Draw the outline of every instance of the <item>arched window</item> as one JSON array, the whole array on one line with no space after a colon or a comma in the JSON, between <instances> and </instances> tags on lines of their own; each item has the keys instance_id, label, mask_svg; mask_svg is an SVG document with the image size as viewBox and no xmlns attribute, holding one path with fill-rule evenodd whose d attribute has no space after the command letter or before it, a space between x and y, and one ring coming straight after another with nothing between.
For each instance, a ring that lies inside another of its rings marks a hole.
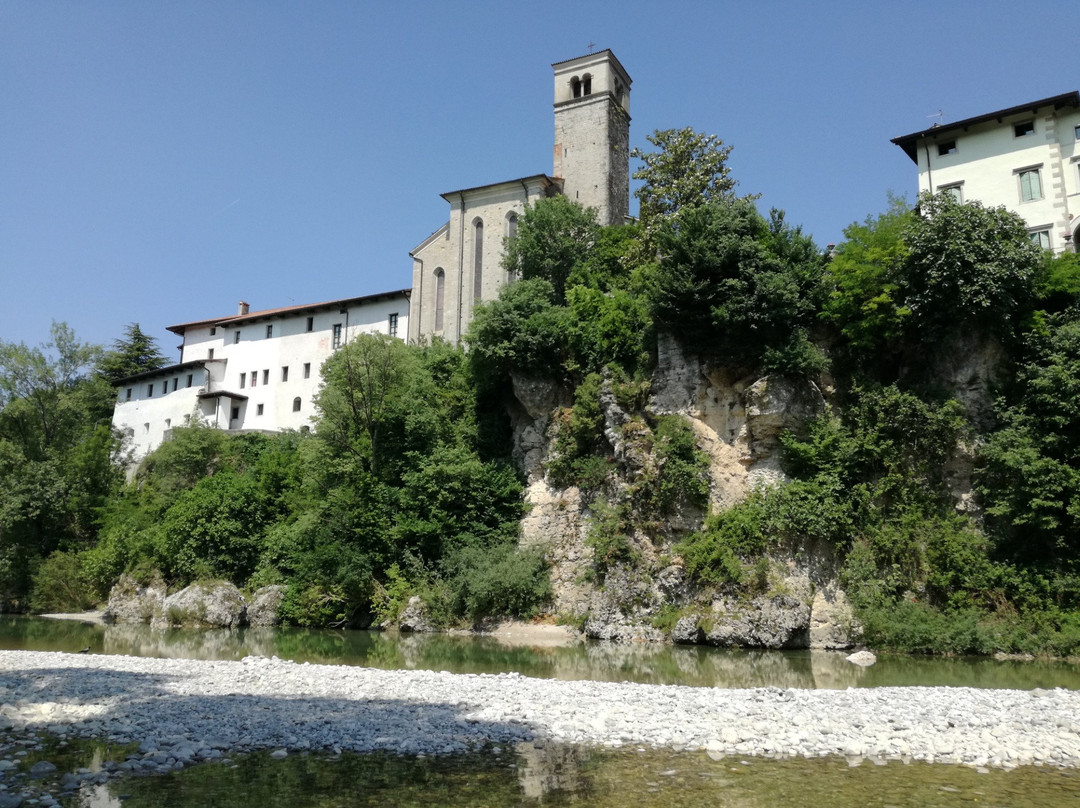
<instances>
[{"instance_id":1,"label":"arched window","mask_svg":"<svg viewBox=\"0 0 1080 808\"><path fill-rule=\"evenodd\" d=\"M575 76L571 80L571 84L572 94L573 98L577 98L581 97L581 82L579 78Z\"/></svg>"},{"instance_id":2,"label":"arched window","mask_svg":"<svg viewBox=\"0 0 1080 808\"><path fill-rule=\"evenodd\" d=\"M483 263L483 242L484 226L482 220L478 219L474 223L474 237L473 241L474 257L473 279L474 281L474 300L480 300L482 291Z\"/></svg>"},{"instance_id":3,"label":"arched window","mask_svg":"<svg viewBox=\"0 0 1080 808\"><path fill-rule=\"evenodd\" d=\"M582 78L582 95L587 96L591 94L591 82L592 78L590 74L585 74Z\"/></svg>"},{"instance_id":4,"label":"arched window","mask_svg":"<svg viewBox=\"0 0 1080 808\"><path fill-rule=\"evenodd\" d=\"M435 278L435 302L434 331L441 331L444 326L445 277L444 269L438 268L434 272Z\"/></svg>"},{"instance_id":5,"label":"arched window","mask_svg":"<svg viewBox=\"0 0 1080 808\"><path fill-rule=\"evenodd\" d=\"M516 212L512 211L506 216L506 239L509 240L516 237L518 229L518 216ZM507 270L507 283L512 283L516 278L517 272L512 268Z\"/></svg>"},{"instance_id":6,"label":"arched window","mask_svg":"<svg viewBox=\"0 0 1080 808\"><path fill-rule=\"evenodd\" d=\"M292 408L293 412L301 412L301 398L296 396L293 400Z\"/></svg>"}]
</instances>

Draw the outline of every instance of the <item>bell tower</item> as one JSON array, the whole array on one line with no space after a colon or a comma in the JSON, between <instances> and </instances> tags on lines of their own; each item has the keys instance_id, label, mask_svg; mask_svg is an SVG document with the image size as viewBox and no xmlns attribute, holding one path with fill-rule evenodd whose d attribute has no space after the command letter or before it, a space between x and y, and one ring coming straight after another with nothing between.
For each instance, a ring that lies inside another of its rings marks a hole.
<instances>
[{"instance_id":1,"label":"bell tower","mask_svg":"<svg viewBox=\"0 0 1080 808\"><path fill-rule=\"evenodd\" d=\"M553 175L563 180L563 192L569 199L597 209L599 222L604 225L623 223L629 211L629 97L631 80L610 49L553 64L554 78L554 109L555 131Z\"/></svg>"}]
</instances>

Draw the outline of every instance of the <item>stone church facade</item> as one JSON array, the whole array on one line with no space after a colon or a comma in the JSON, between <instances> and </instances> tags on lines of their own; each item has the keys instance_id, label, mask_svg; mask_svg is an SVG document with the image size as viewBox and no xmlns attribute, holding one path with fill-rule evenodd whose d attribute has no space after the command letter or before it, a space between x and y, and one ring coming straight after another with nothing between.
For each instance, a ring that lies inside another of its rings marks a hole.
<instances>
[{"instance_id":1,"label":"stone church facade","mask_svg":"<svg viewBox=\"0 0 1080 808\"><path fill-rule=\"evenodd\" d=\"M411 251L413 270L408 339L414 343L437 336L458 344L478 303L495 299L502 287L512 280L501 266L505 239L516 232L518 217L536 200L560 194L595 210L602 225L625 222L629 208L629 96L631 80L610 49L553 64L554 79L554 107L555 135L552 176L537 174L441 194L450 206L449 220Z\"/></svg>"}]
</instances>

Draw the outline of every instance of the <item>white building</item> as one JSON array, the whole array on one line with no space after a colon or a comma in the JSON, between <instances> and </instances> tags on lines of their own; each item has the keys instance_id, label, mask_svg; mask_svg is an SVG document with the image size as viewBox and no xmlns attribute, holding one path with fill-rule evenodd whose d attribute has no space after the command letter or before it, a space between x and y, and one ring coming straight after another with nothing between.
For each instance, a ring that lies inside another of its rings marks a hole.
<instances>
[{"instance_id":1,"label":"white building","mask_svg":"<svg viewBox=\"0 0 1080 808\"><path fill-rule=\"evenodd\" d=\"M514 233L519 215L536 199L561 193L585 206L595 208L601 225L624 223L629 210L629 93L631 80L610 49L554 64L554 103L555 135L553 176L539 174L441 194L450 206L450 220L411 251L413 274L409 339L412 343L435 335L454 343L459 342L477 302L493 300L509 279L501 266L505 238Z\"/></svg>"},{"instance_id":2,"label":"white building","mask_svg":"<svg viewBox=\"0 0 1080 808\"><path fill-rule=\"evenodd\" d=\"M1056 252L1074 249L1080 234L1080 114L1080 95L1077 91L942 125L892 139L918 166L919 192L951 192L960 200L977 200L988 206L1002 206L1020 215L1027 223L1033 242Z\"/></svg>"},{"instance_id":3,"label":"white building","mask_svg":"<svg viewBox=\"0 0 1080 808\"><path fill-rule=\"evenodd\" d=\"M118 397L113 416L113 426L127 436L132 461L138 462L167 438L171 429L194 419L227 431L303 429L310 426L314 412L313 399L321 383L320 368L333 351L360 333L381 333L402 338L408 331L409 289L391 292L314 304L251 312L247 303L241 302L236 315L179 324L167 329L182 338L180 364L130 376L118 382Z\"/></svg>"}]
</instances>

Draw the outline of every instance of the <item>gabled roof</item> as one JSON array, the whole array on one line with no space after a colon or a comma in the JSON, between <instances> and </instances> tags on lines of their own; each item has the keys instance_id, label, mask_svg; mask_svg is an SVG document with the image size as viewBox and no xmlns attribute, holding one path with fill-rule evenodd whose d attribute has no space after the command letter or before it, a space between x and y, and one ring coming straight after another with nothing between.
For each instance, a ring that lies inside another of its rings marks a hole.
<instances>
[{"instance_id":1,"label":"gabled roof","mask_svg":"<svg viewBox=\"0 0 1080 808\"><path fill-rule=\"evenodd\" d=\"M938 124L923 130L891 139L891 142L901 147L913 162L918 162L917 151L917 141L930 135L939 136L968 129L972 126L986 122L993 121L1000 123L1006 118L1024 113L1035 114L1040 109L1051 106L1056 110L1065 107L1080 107L1080 90L1067 93L972 117L948 124Z\"/></svg>"},{"instance_id":2,"label":"gabled roof","mask_svg":"<svg viewBox=\"0 0 1080 808\"><path fill-rule=\"evenodd\" d=\"M203 326L219 326L239 324L268 318L338 307L351 306L398 297L409 297L412 289L403 289L388 292L311 304L306 304L255 311L242 315L228 315L222 317L184 323L166 327L169 331L182 336L187 329Z\"/></svg>"}]
</instances>

